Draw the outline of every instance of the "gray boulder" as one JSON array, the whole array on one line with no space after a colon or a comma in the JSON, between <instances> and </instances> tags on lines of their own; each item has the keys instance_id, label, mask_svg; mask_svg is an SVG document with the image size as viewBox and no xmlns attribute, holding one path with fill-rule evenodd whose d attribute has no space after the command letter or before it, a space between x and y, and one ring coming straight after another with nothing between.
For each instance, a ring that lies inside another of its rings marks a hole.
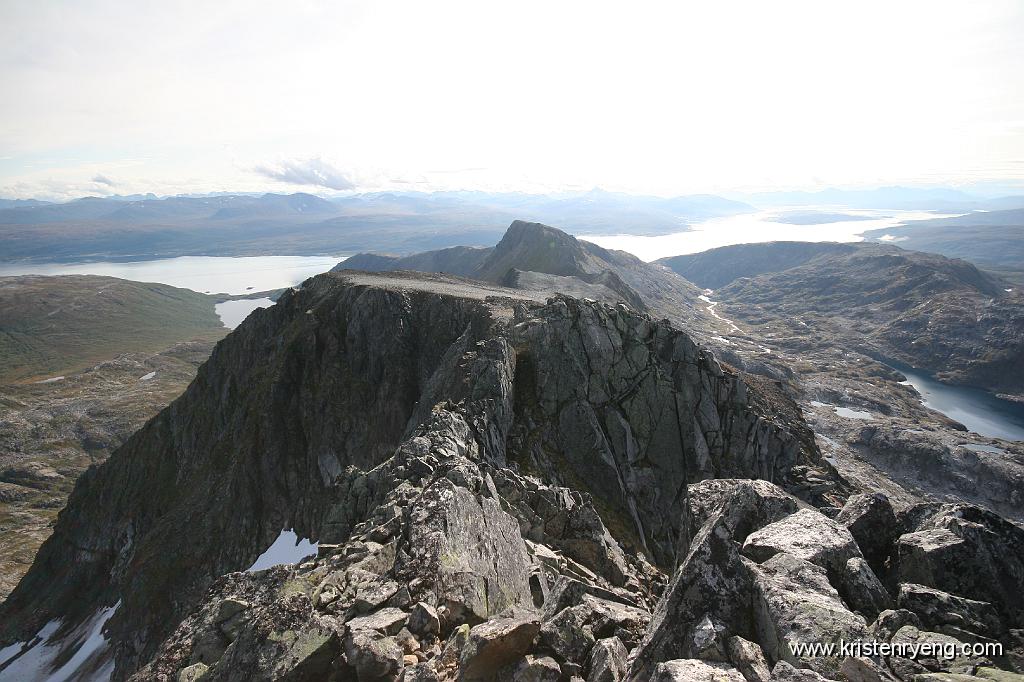
<instances>
[{"instance_id":1,"label":"gray boulder","mask_svg":"<svg viewBox=\"0 0 1024 682\"><path fill-rule=\"evenodd\" d=\"M743 544L743 554L757 562L762 563L779 553L785 553L825 568L833 575L842 575L850 558L857 557L862 558L861 552L849 530L814 509L801 509L795 513L750 534Z\"/></svg>"},{"instance_id":2,"label":"gray boulder","mask_svg":"<svg viewBox=\"0 0 1024 682\"><path fill-rule=\"evenodd\" d=\"M496 677L496 682L559 682L562 676L561 668L555 660L549 656L542 656L526 655L520 660L506 666Z\"/></svg>"},{"instance_id":3,"label":"gray boulder","mask_svg":"<svg viewBox=\"0 0 1024 682\"><path fill-rule=\"evenodd\" d=\"M905 609L888 609L880 613L870 627L871 638L881 642L889 642L898 630L906 625L913 625L920 628L922 624L918 615Z\"/></svg>"},{"instance_id":4,"label":"gray boulder","mask_svg":"<svg viewBox=\"0 0 1024 682\"><path fill-rule=\"evenodd\" d=\"M835 518L836 522L842 524L849 530L871 568L878 576L885 576L888 571L888 563L894 543L900 533L898 521L887 496L882 493L863 493L851 496Z\"/></svg>"},{"instance_id":5,"label":"gray boulder","mask_svg":"<svg viewBox=\"0 0 1024 682\"><path fill-rule=\"evenodd\" d=\"M840 579L840 593L846 603L854 610L870 621L876 618L879 613L892 607L892 598L865 559L858 557L851 557L846 564L844 572Z\"/></svg>"},{"instance_id":6,"label":"gray boulder","mask_svg":"<svg viewBox=\"0 0 1024 682\"><path fill-rule=\"evenodd\" d=\"M829 582L824 568L798 557L783 553L777 554L763 564L752 566L756 639L771 660L783 660L801 667L809 667L825 675L836 675L842 660L835 655L827 656L804 652L800 655L793 651L793 646L826 644L863 639L867 634L867 625L862 617L849 611Z\"/></svg>"},{"instance_id":7,"label":"gray boulder","mask_svg":"<svg viewBox=\"0 0 1024 682\"><path fill-rule=\"evenodd\" d=\"M972 505L960 504L944 504L939 506L927 505L910 509L905 516L909 532L899 538L896 549L896 576L898 582L925 585L955 595L992 604L998 611L1004 623L1019 624L1024 622L1024 540L1024 530L992 513Z\"/></svg>"},{"instance_id":8,"label":"gray boulder","mask_svg":"<svg viewBox=\"0 0 1024 682\"><path fill-rule=\"evenodd\" d=\"M374 680L382 678L396 678L403 665L403 651L393 638L387 637L376 631L372 630L360 630L348 633L344 641L344 652L347 665L354 669L360 680Z\"/></svg>"},{"instance_id":9,"label":"gray boulder","mask_svg":"<svg viewBox=\"0 0 1024 682\"><path fill-rule=\"evenodd\" d=\"M423 602L419 602L413 606L409 614L408 626L411 632L421 636L426 635L435 635L439 633L440 629L440 620L436 609L430 604Z\"/></svg>"},{"instance_id":10,"label":"gray boulder","mask_svg":"<svg viewBox=\"0 0 1024 682\"><path fill-rule=\"evenodd\" d=\"M688 553L680 564L653 615L647 634L630 656L630 680L648 679L657 664L681 655L695 656L709 645L698 636L701 623L710 616L719 623L726 624L729 632L748 632L751 627L748 616L751 599L751 573L739 555L739 545L733 540L728 511L724 507L707 521L692 542ZM724 650L724 642L718 642L717 649Z\"/></svg>"},{"instance_id":11,"label":"gray boulder","mask_svg":"<svg viewBox=\"0 0 1024 682\"><path fill-rule=\"evenodd\" d=\"M588 671L586 682L619 682L624 679L627 670L626 663L628 652L624 644L616 636L604 639L598 640L591 650L588 666Z\"/></svg>"},{"instance_id":12,"label":"gray boulder","mask_svg":"<svg viewBox=\"0 0 1024 682\"><path fill-rule=\"evenodd\" d=\"M1004 629L997 612L993 605L987 602L978 601L952 595L937 589L910 583L904 583L899 586L897 601L899 607L915 613L925 627L932 629L948 625L988 637L998 637Z\"/></svg>"},{"instance_id":13,"label":"gray boulder","mask_svg":"<svg viewBox=\"0 0 1024 682\"><path fill-rule=\"evenodd\" d=\"M650 682L744 682L744 677L735 669L724 663L702 661L695 659L677 659L656 664L653 674L650 678Z\"/></svg>"},{"instance_id":14,"label":"gray boulder","mask_svg":"<svg viewBox=\"0 0 1024 682\"><path fill-rule=\"evenodd\" d=\"M748 682L768 682L771 676L771 672L760 645L738 636L731 636L727 642L727 649L729 660Z\"/></svg>"},{"instance_id":15,"label":"gray boulder","mask_svg":"<svg viewBox=\"0 0 1024 682\"><path fill-rule=\"evenodd\" d=\"M540 627L539 615L532 612L519 612L510 615L494 618L470 629L465 643L462 647L458 659L462 680L492 680L502 668L521 659L533 650Z\"/></svg>"},{"instance_id":16,"label":"gray boulder","mask_svg":"<svg viewBox=\"0 0 1024 682\"><path fill-rule=\"evenodd\" d=\"M808 669L795 667L786 661L779 661L773 668L772 673L771 682L829 682L829 678L824 677L815 671Z\"/></svg>"},{"instance_id":17,"label":"gray boulder","mask_svg":"<svg viewBox=\"0 0 1024 682\"><path fill-rule=\"evenodd\" d=\"M540 630L540 641L546 649L555 653L561 660L581 664L585 662L590 649L595 644L595 638L592 630L586 622L587 612L584 607L578 606L563 610L551 619L544 622Z\"/></svg>"}]
</instances>

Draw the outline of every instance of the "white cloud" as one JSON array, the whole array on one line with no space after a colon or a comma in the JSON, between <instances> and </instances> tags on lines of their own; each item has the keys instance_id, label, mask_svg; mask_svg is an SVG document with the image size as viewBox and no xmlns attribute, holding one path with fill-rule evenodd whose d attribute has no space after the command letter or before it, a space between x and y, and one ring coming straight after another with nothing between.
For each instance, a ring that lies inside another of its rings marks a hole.
<instances>
[{"instance_id":1,"label":"white cloud","mask_svg":"<svg viewBox=\"0 0 1024 682\"><path fill-rule=\"evenodd\" d=\"M111 187L115 186L117 183L108 177L102 174L97 173L92 179L92 183L93 182Z\"/></svg>"},{"instance_id":2,"label":"white cloud","mask_svg":"<svg viewBox=\"0 0 1024 682\"><path fill-rule=\"evenodd\" d=\"M356 189L356 186L347 174L317 156L311 159L282 161L272 165L260 165L253 168L254 172L274 181L291 184L325 188L339 191Z\"/></svg>"}]
</instances>

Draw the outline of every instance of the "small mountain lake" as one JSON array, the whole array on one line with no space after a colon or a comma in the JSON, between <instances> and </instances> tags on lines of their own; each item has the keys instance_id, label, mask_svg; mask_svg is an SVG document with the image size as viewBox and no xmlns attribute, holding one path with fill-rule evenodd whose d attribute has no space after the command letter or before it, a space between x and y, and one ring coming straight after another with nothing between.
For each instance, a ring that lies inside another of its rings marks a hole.
<instances>
[{"instance_id":1,"label":"small mountain lake","mask_svg":"<svg viewBox=\"0 0 1024 682\"><path fill-rule=\"evenodd\" d=\"M925 372L899 363L888 363L907 377L907 383L912 386L921 394L923 404L965 425L969 430L984 436L1012 440L1024 440L1024 405L999 398L981 389L947 385L939 382Z\"/></svg>"}]
</instances>

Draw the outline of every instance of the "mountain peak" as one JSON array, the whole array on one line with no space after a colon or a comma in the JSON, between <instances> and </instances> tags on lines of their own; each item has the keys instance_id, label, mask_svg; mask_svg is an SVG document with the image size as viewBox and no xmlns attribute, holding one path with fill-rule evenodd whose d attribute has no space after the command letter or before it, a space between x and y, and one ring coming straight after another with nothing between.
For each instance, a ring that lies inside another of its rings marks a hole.
<instances>
[{"instance_id":1,"label":"mountain peak","mask_svg":"<svg viewBox=\"0 0 1024 682\"><path fill-rule=\"evenodd\" d=\"M582 244L574 237L560 230L540 223L515 220L509 227L504 236L478 270L477 276L488 281L499 281L513 268L561 276L570 276L594 271L584 265L588 255Z\"/></svg>"}]
</instances>

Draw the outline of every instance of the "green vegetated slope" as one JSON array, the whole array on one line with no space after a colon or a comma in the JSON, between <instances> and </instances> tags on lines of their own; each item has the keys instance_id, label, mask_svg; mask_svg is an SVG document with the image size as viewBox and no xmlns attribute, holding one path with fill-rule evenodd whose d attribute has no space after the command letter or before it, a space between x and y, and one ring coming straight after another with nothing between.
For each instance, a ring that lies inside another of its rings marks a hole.
<instances>
[{"instance_id":1,"label":"green vegetated slope","mask_svg":"<svg viewBox=\"0 0 1024 682\"><path fill-rule=\"evenodd\" d=\"M128 352L157 352L179 341L198 339L213 340L221 338L227 332L215 311L213 298L190 290L154 283L142 283L101 276L76 275L59 277L27 276L0 278L0 382L12 382L43 378L75 371Z\"/></svg>"}]
</instances>

